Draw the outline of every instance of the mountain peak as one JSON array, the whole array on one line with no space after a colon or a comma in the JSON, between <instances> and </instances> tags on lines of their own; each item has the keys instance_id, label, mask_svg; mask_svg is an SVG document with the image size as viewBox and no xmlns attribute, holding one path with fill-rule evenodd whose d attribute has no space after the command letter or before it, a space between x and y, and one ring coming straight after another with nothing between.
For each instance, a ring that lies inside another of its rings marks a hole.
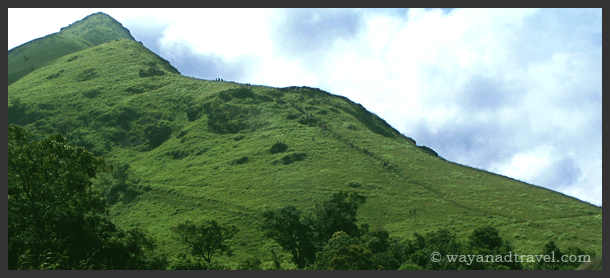
<instances>
[{"instance_id":1,"label":"mountain peak","mask_svg":"<svg viewBox=\"0 0 610 278\"><path fill-rule=\"evenodd\" d=\"M93 45L97 45L116 39L128 39L135 40L128 29L126 28L119 22L110 16L102 12L97 12L86 17L81 20L75 22L66 27L62 28L60 32L66 32L75 35L84 39Z\"/></svg>"},{"instance_id":2,"label":"mountain peak","mask_svg":"<svg viewBox=\"0 0 610 278\"><path fill-rule=\"evenodd\" d=\"M98 12L90 15L65 27L61 28L59 32L42 37L23 44L8 51L8 85L10 85L31 72L46 65L50 62L60 57L94 46L115 40L124 39L135 40L128 29L122 26L122 24L110 16L102 12Z\"/></svg>"}]
</instances>

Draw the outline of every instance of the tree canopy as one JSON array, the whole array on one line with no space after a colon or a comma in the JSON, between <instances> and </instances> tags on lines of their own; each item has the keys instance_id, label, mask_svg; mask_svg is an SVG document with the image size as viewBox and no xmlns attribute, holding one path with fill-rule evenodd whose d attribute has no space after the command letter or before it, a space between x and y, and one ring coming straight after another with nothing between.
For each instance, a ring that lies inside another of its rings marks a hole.
<instances>
[{"instance_id":1,"label":"tree canopy","mask_svg":"<svg viewBox=\"0 0 610 278\"><path fill-rule=\"evenodd\" d=\"M214 220L207 220L199 224L196 224L190 221L182 223L172 229L180 238L184 243L188 245L193 255L203 257L206 262L210 263L213 256L217 253L225 253L229 250L229 246L226 241L232 238L238 231L234 225L221 224Z\"/></svg>"},{"instance_id":2,"label":"tree canopy","mask_svg":"<svg viewBox=\"0 0 610 278\"><path fill-rule=\"evenodd\" d=\"M22 127L10 124L8 132L8 269L52 269L56 268L69 269L91 268L102 269L108 268L131 269L145 268L146 260L156 266L164 265L159 261L154 262L145 257L145 253L155 248L154 242L146 232L136 229L125 231L116 226L108 217L107 201L98 190L92 187L92 179L100 172L112 169L104 159L96 156L82 147L70 145L62 135L58 134L49 136L39 141L33 140L33 135Z\"/></svg>"}]
</instances>

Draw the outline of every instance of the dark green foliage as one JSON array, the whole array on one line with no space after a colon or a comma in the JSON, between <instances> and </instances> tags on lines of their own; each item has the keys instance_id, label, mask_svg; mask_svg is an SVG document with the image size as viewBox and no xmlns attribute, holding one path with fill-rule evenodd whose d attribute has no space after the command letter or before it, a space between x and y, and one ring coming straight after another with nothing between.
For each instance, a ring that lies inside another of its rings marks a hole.
<instances>
[{"instance_id":1,"label":"dark green foliage","mask_svg":"<svg viewBox=\"0 0 610 278\"><path fill-rule=\"evenodd\" d=\"M33 105L25 104L18 98L11 98L10 101L12 105L8 107L8 124L14 124L22 126L32 123L44 118L46 113L42 110L37 108L41 107L39 106L37 107Z\"/></svg>"},{"instance_id":2,"label":"dark green foliage","mask_svg":"<svg viewBox=\"0 0 610 278\"><path fill-rule=\"evenodd\" d=\"M575 269L579 268L583 261L587 261L593 259L591 258L595 258L595 254L589 254L583 250L582 250L578 247L574 246L570 246L563 252L566 257L568 261L564 262L562 269Z\"/></svg>"},{"instance_id":3,"label":"dark green foliage","mask_svg":"<svg viewBox=\"0 0 610 278\"><path fill-rule=\"evenodd\" d=\"M188 151L178 150L175 150L168 152L168 156L169 155L174 159L181 159L189 155L189 153Z\"/></svg>"},{"instance_id":4,"label":"dark green foliage","mask_svg":"<svg viewBox=\"0 0 610 278\"><path fill-rule=\"evenodd\" d=\"M79 82L81 82L88 81L97 77L97 73L94 68L91 68L84 71L76 77L76 81Z\"/></svg>"},{"instance_id":5,"label":"dark green foliage","mask_svg":"<svg viewBox=\"0 0 610 278\"><path fill-rule=\"evenodd\" d=\"M468 237L468 241L470 245L476 248L483 250L493 250L502 247L504 243L499 235L498 230L492 227L487 227L485 228L478 228Z\"/></svg>"},{"instance_id":6,"label":"dark green foliage","mask_svg":"<svg viewBox=\"0 0 610 278\"><path fill-rule=\"evenodd\" d=\"M102 195L106 198L110 206L114 205L119 202L128 203L134 200L137 196L145 193L139 184L139 179L135 177L128 164L124 164L113 167L115 168L110 178L102 174L95 182L96 188L101 191Z\"/></svg>"},{"instance_id":7,"label":"dark green foliage","mask_svg":"<svg viewBox=\"0 0 610 278\"><path fill-rule=\"evenodd\" d=\"M211 131L215 133L222 134L230 133L235 134L239 132L247 126L239 121L233 121L228 117L226 113L211 115L208 119L208 125Z\"/></svg>"},{"instance_id":8,"label":"dark green foliage","mask_svg":"<svg viewBox=\"0 0 610 278\"><path fill-rule=\"evenodd\" d=\"M129 173L128 175L128 173L130 166L129 164L124 164L116 167L115 168L112 174L113 179L120 183L124 183L127 181Z\"/></svg>"},{"instance_id":9,"label":"dark green foliage","mask_svg":"<svg viewBox=\"0 0 610 278\"><path fill-rule=\"evenodd\" d=\"M290 120L298 119L300 116L298 114L294 114L290 113L292 114L288 114L286 118Z\"/></svg>"},{"instance_id":10,"label":"dark green foliage","mask_svg":"<svg viewBox=\"0 0 610 278\"><path fill-rule=\"evenodd\" d=\"M390 243L389 232L382 230L379 230L365 234L365 239L367 248L373 253L380 253L386 251L390 247Z\"/></svg>"},{"instance_id":11,"label":"dark green foliage","mask_svg":"<svg viewBox=\"0 0 610 278\"><path fill-rule=\"evenodd\" d=\"M369 249L362 245L362 243L358 237L352 237L344 232L341 231L334 233L333 237L329 239L328 244L323 247L317 254L314 269L327 270L374 270L378 269L374 262L373 255Z\"/></svg>"},{"instance_id":12,"label":"dark green foliage","mask_svg":"<svg viewBox=\"0 0 610 278\"><path fill-rule=\"evenodd\" d=\"M357 182L351 182L347 184L349 185L348 186L352 188L358 188L362 187L362 184L361 184Z\"/></svg>"},{"instance_id":13,"label":"dark green foliage","mask_svg":"<svg viewBox=\"0 0 610 278\"><path fill-rule=\"evenodd\" d=\"M48 79L49 80L58 78L64 70L60 70L60 71L54 74L52 74L46 77L46 79Z\"/></svg>"},{"instance_id":14,"label":"dark green foliage","mask_svg":"<svg viewBox=\"0 0 610 278\"><path fill-rule=\"evenodd\" d=\"M125 131L114 128L110 128L107 130L108 134L107 132L108 139L117 144L120 144L128 138L128 133L125 132ZM130 127L129 122L124 122L124 124L128 127Z\"/></svg>"},{"instance_id":15,"label":"dark green foliage","mask_svg":"<svg viewBox=\"0 0 610 278\"><path fill-rule=\"evenodd\" d=\"M316 118L312 116L302 116L298 121L300 124L310 126L310 127L317 126L319 122L320 121Z\"/></svg>"},{"instance_id":16,"label":"dark green foliage","mask_svg":"<svg viewBox=\"0 0 610 278\"><path fill-rule=\"evenodd\" d=\"M282 98L285 94L283 92L279 91L272 91L267 93L272 96L274 98L278 99Z\"/></svg>"},{"instance_id":17,"label":"dark green foliage","mask_svg":"<svg viewBox=\"0 0 610 278\"><path fill-rule=\"evenodd\" d=\"M246 123L249 112L249 110L241 107L229 104L221 104L217 102L210 102L205 104L204 105L204 111L208 116L208 125L211 131L218 134L225 134L230 133L235 134L247 128L248 124Z\"/></svg>"},{"instance_id":18,"label":"dark green foliage","mask_svg":"<svg viewBox=\"0 0 610 278\"><path fill-rule=\"evenodd\" d=\"M164 120L154 125L150 126L145 129L145 135L149 142L149 146L153 149L158 147L170 137L171 133L171 127Z\"/></svg>"},{"instance_id":19,"label":"dark green foliage","mask_svg":"<svg viewBox=\"0 0 610 278\"><path fill-rule=\"evenodd\" d=\"M499 237L498 231L494 228L490 227L476 229L469 237L467 241L463 241L457 238L455 234L446 229L440 229L435 232L429 232L424 235L416 233L413 234L414 239L408 240L404 243L404 252L406 263L402 263L400 269L413 269L417 265L423 269L478 269L482 270L501 269L523 269L522 263L514 259L509 259L515 253L511 244ZM438 252L438 258L441 261L434 261L430 259L433 252ZM446 255L451 255L453 259L449 259Z\"/></svg>"},{"instance_id":20,"label":"dark green foliage","mask_svg":"<svg viewBox=\"0 0 610 278\"><path fill-rule=\"evenodd\" d=\"M551 270L558 270L563 266L563 262L559 262L559 258L564 255L563 254L560 249L556 246L554 241L550 241L545 244L544 249L542 254L551 258L558 258L554 260L556 261L551 261L547 262L543 261L539 263L537 261L536 264L536 269Z\"/></svg>"},{"instance_id":21,"label":"dark green foliage","mask_svg":"<svg viewBox=\"0 0 610 278\"><path fill-rule=\"evenodd\" d=\"M424 152L436 157L438 157L438 154L432 149L426 146L417 146L420 150L424 151Z\"/></svg>"},{"instance_id":22,"label":"dark green foliage","mask_svg":"<svg viewBox=\"0 0 610 278\"><path fill-rule=\"evenodd\" d=\"M495 259L498 255L504 257L508 255L509 256L514 253L513 247L511 243L502 239L499 234L499 232L496 228L490 227L483 228L476 228L468 238L468 243L472 249L476 252L476 254L485 256L492 255ZM522 269L521 263L514 260L512 261L506 261L490 263L485 263L484 267L487 269L495 269L503 267L514 270Z\"/></svg>"},{"instance_id":23,"label":"dark green foliage","mask_svg":"<svg viewBox=\"0 0 610 278\"><path fill-rule=\"evenodd\" d=\"M166 74L165 71L161 70L156 63L152 62L151 62L149 63L148 63L146 68L141 68L139 71L139 77L143 78L147 77L158 76L163 76Z\"/></svg>"},{"instance_id":24,"label":"dark green foliage","mask_svg":"<svg viewBox=\"0 0 610 278\"><path fill-rule=\"evenodd\" d=\"M258 99L264 102L272 102L275 100L272 98L267 96L261 95L256 96L258 97Z\"/></svg>"},{"instance_id":25,"label":"dark green foliage","mask_svg":"<svg viewBox=\"0 0 610 278\"><path fill-rule=\"evenodd\" d=\"M87 98L92 99L98 96L101 92L99 90L95 89L91 90L88 91L84 92L83 91L83 96Z\"/></svg>"},{"instance_id":26,"label":"dark green foliage","mask_svg":"<svg viewBox=\"0 0 610 278\"><path fill-rule=\"evenodd\" d=\"M365 109L361 104L357 104L350 102L351 108L349 108L342 106L338 106L336 107L351 115L365 126L371 131L385 137L393 138L400 133L393 128L382 119Z\"/></svg>"},{"instance_id":27,"label":"dark green foliage","mask_svg":"<svg viewBox=\"0 0 610 278\"><path fill-rule=\"evenodd\" d=\"M218 95L219 98L226 102L232 101L233 97L229 92L228 94L225 90L224 92L220 92Z\"/></svg>"},{"instance_id":28,"label":"dark green foliage","mask_svg":"<svg viewBox=\"0 0 610 278\"><path fill-rule=\"evenodd\" d=\"M305 219L301 218L301 211L292 206L288 206L283 208L264 212L263 215L264 220L263 229L266 236L272 239L293 256L292 260L299 268L303 268L306 264L310 264L314 262L315 258L316 249L313 243L313 232Z\"/></svg>"},{"instance_id":29,"label":"dark green foliage","mask_svg":"<svg viewBox=\"0 0 610 278\"><path fill-rule=\"evenodd\" d=\"M335 233L325 246L317 253L315 269L346 269L358 270L367 269L374 270L378 269L395 270L399 268L405 261L404 252L404 248L398 241L389 237L389 233L384 230L379 230L372 232L363 232L362 236L358 237L353 237L341 231Z\"/></svg>"},{"instance_id":30,"label":"dark green foliage","mask_svg":"<svg viewBox=\"0 0 610 278\"><path fill-rule=\"evenodd\" d=\"M423 270L425 269L417 264L410 262L405 262L397 269L400 270Z\"/></svg>"},{"instance_id":31,"label":"dark green foliage","mask_svg":"<svg viewBox=\"0 0 610 278\"><path fill-rule=\"evenodd\" d=\"M232 164L236 165L240 165L246 163L248 161L248 157L247 156L243 156L245 157L242 157L233 161Z\"/></svg>"},{"instance_id":32,"label":"dark green foliage","mask_svg":"<svg viewBox=\"0 0 610 278\"><path fill-rule=\"evenodd\" d=\"M124 90L126 92L134 94L140 94L142 93L151 91L162 87L162 85L157 85L149 84L143 83L145 84L139 84L131 86Z\"/></svg>"},{"instance_id":33,"label":"dark green foliage","mask_svg":"<svg viewBox=\"0 0 610 278\"><path fill-rule=\"evenodd\" d=\"M230 251L230 247L227 242L227 240L231 239L238 231L236 227L232 225L221 224L214 220L208 220L198 224L187 221L172 228L172 231L178 235L181 241L189 247L192 255L202 257L207 263L211 262L213 256L218 253L226 253Z\"/></svg>"},{"instance_id":34,"label":"dark green foliage","mask_svg":"<svg viewBox=\"0 0 610 278\"><path fill-rule=\"evenodd\" d=\"M276 250L271 249L270 251L271 255L271 258L273 262L274 269L277 270L281 270L282 268L280 257L279 258L275 251Z\"/></svg>"},{"instance_id":35,"label":"dark green foliage","mask_svg":"<svg viewBox=\"0 0 610 278\"><path fill-rule=\"evenodd\" d=\"M262 262L259 258L255 257L249 257L240 263L240 264L237 269L240 270L262 270L261 266Z\"/></svg>"},{"instance_id":36,"label":"dark green foliage","mask_svg":"<svg viewBox=\"0 0 610 278\"><path fill-rule=\"evenodd\" d=\"M420 266L425 269L458 269L461 267L463 270L466 263L449 262L446 257L447 254L455 255L464 254L471 254L465 249L465 245L458 241L455 234L446 229L440 229L435 232L429 232L424 235L416 233L413 234L414 239L407 241L405 247L405 257L411 262ZM430 255L434 252L438 252L440 255L440 262L435 262L430 259Z\"/></svg>"},{"instance_id":37,"label":"dark green foliage","mask_svg":"<svg viewBox=\"0 0 610 278\"><path fill-rule=\"evenodd\" d=\"M556 245L554 241L548 241L545 245L541 256L546 256L539 262L535 262L534 267L535 269L546 270L573 270L579 268L582 263L595 258L595 254L589 254L577 247L570 247L563 251L558 247Z\"/></svg>"},{"instance_id":38,"label":"dark green foliage","mask_svg":"<svg viewBox=\"0 0 610 278\"><path fill-rule=\"evenodd\" d=\"M270 152L272 154L274 154L284 152L288 149L288 145L282 142L277 142L271 147Z\"/></svg>"},{"instance_id":39,"label":"dark green foliage","mask_svg":"<svg viewBox=\"0 0 610 278\"><path fill-rule=\"evenodd\" d=\"M354 192L349 193L345 192L340 192L332 195L330 200L325 201L320 205L316 206L310 220L310 224L316 232L314 239L316 246L321 247L325 245L335 232L342 231L353 237L358 237L364 233L356 226L357 219L356 217L359 206L365 203L366 197Z\"/></svg>"},{"instance_id":40,"label":"dark green foliage","mask_svg":"<svg viewBox=\"0 0 610 278\"><path fill-rule=\"evenodd\" d=\"M277 160L272 163L275 164L279 164L280 162L284 164L284 165L288 165L293 163L297 161L303 161L306 156L306 154L304 153L292 153L294 154L285 155L281 160Z\"/></svg>"},{"instance_id":41,"label":"dark green foliage","mask_svg":"<svg viewBox=\"0 0 610 278\"><path fill-rule=\"evenodd\" d=\"M190 122L192 122L200 118L201 111L204 109L201 107L192 106L188 108L187 113L187 117Z\"/></svg>"},{"instance_id":42,"label":"dark green foliage","mask_svg":"<svg viewBox=\"0 0 610 278\"><path fill-rule=\"evenodd\" d=\"M253 93L251 89L250 88L242 87L240 88L232 89L225 91L230 94L233 98L242 99L248 98L255 99L257 95Z\"/></svg>"},{"instance_id":43,"label":"dark green foliage","mask_svg":"<svg viewBox=\"0 0 610 278\"><path fill-rule=\"evenodd\" d=\"M184 253L171 260L167 269L172 270L226 270L230 269L226 266L217 262L207 262L203 259L201 257L189 255Z\"/></svg>"},{"instance_id":44,"label":"dark green foliage","mask_svg":"<svg viewBox=\"0 0 610 278\"><path fill-rule=\"evenodd\" d=\"M101 193L93 188L91 180L99 172L108 168L106 162L81 147L69 145L61 135L52 135L40 141L31 141L32 135L24 129L10 124L8 135L8 269L77 269L84 268L107 269L137 269L151 267L164 268L163 258L150 253L155 247L154 241L144 232L140 230L123 231L108 219L106 202ZM116 177L120 179L125 178L126 167L119 167Z\"/></svg>"},{"instance_id":45,"label":"dark green foliage","mask_svg":"<svg viewBox=\"0 0 610 278\"><path fill-rule=\"evenodd\" d=\"M115 112L116 118L116 122L120 128L128 132L131 128L131 123L136 120L140 117L139 113L137 112L133 109L129 107L119 107L117 112L116 110Z\"/></svg>"},{"instance_id":46,"label":"dark green foliage","mask_svg":"<svg viewBox=\"0 0 610 278\"><path fill-rule=\"evenodd\" d=\"M260 100L260 98L258 95L253 92L250 88L244 87L239 87L241 88L236 88L230 89L223 91L218 94L218 97L224 101L227 102L231 101L233 99L256 99L258 96Z\"/></svg>"}]
</instances>

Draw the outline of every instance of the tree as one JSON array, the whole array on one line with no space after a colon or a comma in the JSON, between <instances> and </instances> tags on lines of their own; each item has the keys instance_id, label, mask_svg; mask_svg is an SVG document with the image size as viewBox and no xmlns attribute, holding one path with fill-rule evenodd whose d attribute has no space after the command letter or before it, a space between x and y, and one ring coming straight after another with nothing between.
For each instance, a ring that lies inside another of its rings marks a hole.
<instances>
[{"instance_id":1,"label":"tree","mask_svg":"<svg viewBox=\"0 0 610 278\"><path fill-rule=\"evenodd\" d=\"M288 206L281 209L266 211L263 215L265 220L263 227L266 236L276 241L285 250L289 252L293 255L293 261L300 269L306 265L315 263L316 257L316 252L322 249L328 242L336 232L343 231L348 235L357 238L368 231L368 225L363 225L360 229L356 224L357 220L356 216L359 205L364 203L367 198L355 192L351 193L340 192L332 195L330 199L314 209L312 213L302 217L301 212L293 206Z\"/></svg>"},{"instance_id":2,"label":"tree","mask_svg":"<svg viewBox=\"0 0 610 278\"><path fill-rule=\"evenodd\" d=\"M468 241L470 245L476 248L485 250L489 250L493 251L493 250L501 247L505 244L502 239L499 235L498 229L491 227L486 227L484 228L478 228L474 230L472 234L468 237Z\"/></svg>"},{"instance_id":3,"label":"tree","mask_svg":"<svg viewBox=\"0 0 610 278\"><path fill-rule=\"evenodd\" d=\"M497 229L492 227L476 228L468 238L468 243L475 253L485 256L491 255L494 257L498 256L504 257L511 254L513 247L508 241L505 241L501 238ZM486 263L484 266L488 269L495 269L502 266L507 267L510 269L515 270L522 269L521 263L516 261L497 261L493 263Z\"/></svg>"},{"instance_id":4,"label":"tree","mask_svg":"<svg viewBox=\"0 0 610 278\"><path fill-rule=\"evenodd\" d=\"M87 249L101 240L97 232L103 228L103 216L107 214L106 202L99 192L91 187L91 180L98 172L108 169L104 159L97 157L82 147L69 145L64 137L59 134L49 136L41 141L33 141L32 136L27 130L11 124L8 128L8 194L9 268L14 267L18 260L18 256L25 253L37 255L49 250L59 253L69 250L68 256L73 260L83 256ZM107 227L111 232L113 227Z\"/></svg>"},{"instance_id":5,"label":"tree","mask_svg":"<svg viewBox=\"0 0 610 278\"><path fill-rule=\"evenodd\" d=\"M215 220L206 220L200 224L196 224L189 221L180 224L172 229L180 238L184 243L188 245L193 255L203 257L206 262L210 263L215 253L226 253L230 248L226 241L232 238L238 231L234 225L220 224Z\"/></svg>"},{"instance_id":6,"label":"tree","mask_svg":"<svg viewBox=\"0 0 610 278\"><path fill-rule=\"evenodd\" d=\"M228 270L229 268L221 263L215 262L211 262L209 263L203 260L202 257L198 256L189 255L185 253L182 253L176 257L172 259L167 268L167 269L172 270Z\"/></svg>"},{"instance_id":7,"label":"tree","mask_svg":"<svg viewBox=\"0 0 610 278\"><path fill-rule=\"evenodd\" d=\"M364 234L361 238L363 245L370 250L373 255L373 259L376 266L388 270L390 269L397 270L405 260L404 253L404 246L401 245L399 240L394 238L390 238L388 231L382 229Z\"/></svg>"},{"instance_id":8,"label":"tree","mask_svg":"<svg viewBox=\"0 0 610 278\"><path fill-rule=\"evenodd\" d=\"M315 268L323 270L375 270L377 267L374 262L373 256L370 250L364 246L358 237L352 237L344 232L340 231L335 233L331 239L327 243L322 250L317 253Z\"/></svg>"},{"instance_id":9,"label":"tree","mask_svg":"<svg viewBox=\"0 0 610 278\"><path fill-rule=\"evenodd\" d=\"M144 231L137 229L124 231L109 220L106 200L98 190L92 187L91 179L100 172L111 168L103 159L96 156L82 147L69 145L63 136L56 134L39 141L32 140L32 136L27 130L11 124L8 130L8 269L122 269L163 268L166 263L164 257L152 253L155 247L154 240Z\"/></svg>"},{"instance_id":10,"label":"tree","mask_svg":"<svg viewBox=\"0 0 610 278\"><path fill-rule=\"evenodd\" d=\"M308 219L315 232L314 242L318 248L322 248L334 234L335 232L342 231L353 237L358 237L364 233L364 230L361 231L356 224L357 220L357 211L360 205L365 203L366 197L358 194L357 192L348 193L344 192L340 192L332 195L330 200L324 201L322 205L317 207L311 217Z\"/></svg>"},{"instance_id":11,"label":"tree","mask_svg":"<svg viewBox=\"0 0 610 278\"><path fill-rule=\"evenodd\" d=\"M283 249L287 251L293 256L292 260L299 268L303 268L307 264L314 263L316 250L312 240L312 236L313 232L301 217L301 212L293 206L288 206L283 208L264 212L263 215L264 220L263 227L266 236L276 241Z\"/></svg>"},{"instance_id":12,"label":"tree","mask_svg":"<svg viewBox=\"0 0 610 278\"><path fill-rule=\"evenodd\" d=\"M468 245L458 240L456 234L451 232L450 230L442 228L434 232L428 232L424 235L416 233L413 234L413 239L406 241L405 246L405 255L408 259L410 263L416 264L425 269L433 270L448 269L468 269L470 266L463 262L450 262L446 256L447 254L456 255L462 255L469 254ZM434 261L430 260L430 256L433 252L437 252L440 254L439 261ZM472 266L480 268L481 266L475 265L473 264Z\"/></svg>"},{"instance_id":13,"label":"tree","mask_svg":"<svg viewBox=\"0 0 610 278\"><path fill-rule=\"evenodd\" d=\"M546 258L554 258L556 261L550 260L543 260L535 263L535 268L545 270L559 270L563 265L560 259L563 255L563 253L556 245L554 241L550 241L545 244L544 249L542 255L546 256Z\"/></svg>"}]
</instances>

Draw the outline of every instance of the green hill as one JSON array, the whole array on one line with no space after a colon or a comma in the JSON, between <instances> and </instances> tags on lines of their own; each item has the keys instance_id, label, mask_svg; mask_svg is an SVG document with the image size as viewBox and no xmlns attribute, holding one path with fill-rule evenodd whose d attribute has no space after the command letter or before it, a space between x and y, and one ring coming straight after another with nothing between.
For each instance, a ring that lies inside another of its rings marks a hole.
<instances>
[{"instance_id":1,"label":"green hill","mask_svg":"<svg viewBox=\"0 0 610 278\"><path fill-rule=\"evenodd\" d=\"M183 76L167 62L131 38L96 41L98 24L88 25L87 19L93 16L105 18L102 14L95 14L53 35L79 37L69 43L81 42L81 49L54 56L52 50L46 62L11 84L11 58L16 52L46 54L34 41L9 51L8 122L24 126L39 136L60 132L72 143L85 147L126 171L129 186L112 196L112 218L123 226L145 228L153 234L167 253L176 254L185 248L172 234L170 228L185 220L214 219L239 226L240 231L232 240L237 259L253 255L262 258L279 245L264 237L260 229L263 211L290 205L306 210L339 191L355 191L368 198L358 213L360 222L369 224L371 229L384 228L394 237L410 238L413 232L424 233L446 227L464 237L478 227L493 226L500 231L502 238L512 241L518 254L537 254L550 239L560 247L575 246L602 254L602 208L562 194L509 178L447 161L427 147L417 146L415 140L401 134L380 118L348 99L315 88L303 87L278 88L198 79ZM95 181L98 189L110 191L112 175L103 175ZM106 34L120 33L121 29L115 23Z\"/></svg>"},{"instance_id":2,"label":"green hill","mask_svg":"<svg viewBox=\"0 0 610 278\"><path fill-rule=\"evenodd\" d=\"M8 51L8 83L9 85L26 75L59 57L110 41L117 39L129 39L134 40L129 31L113 18L101 12L93 14L62 29L57 33L51 34L41 38L36 39L14 48Z\"/></svg>"}]
</instances>

